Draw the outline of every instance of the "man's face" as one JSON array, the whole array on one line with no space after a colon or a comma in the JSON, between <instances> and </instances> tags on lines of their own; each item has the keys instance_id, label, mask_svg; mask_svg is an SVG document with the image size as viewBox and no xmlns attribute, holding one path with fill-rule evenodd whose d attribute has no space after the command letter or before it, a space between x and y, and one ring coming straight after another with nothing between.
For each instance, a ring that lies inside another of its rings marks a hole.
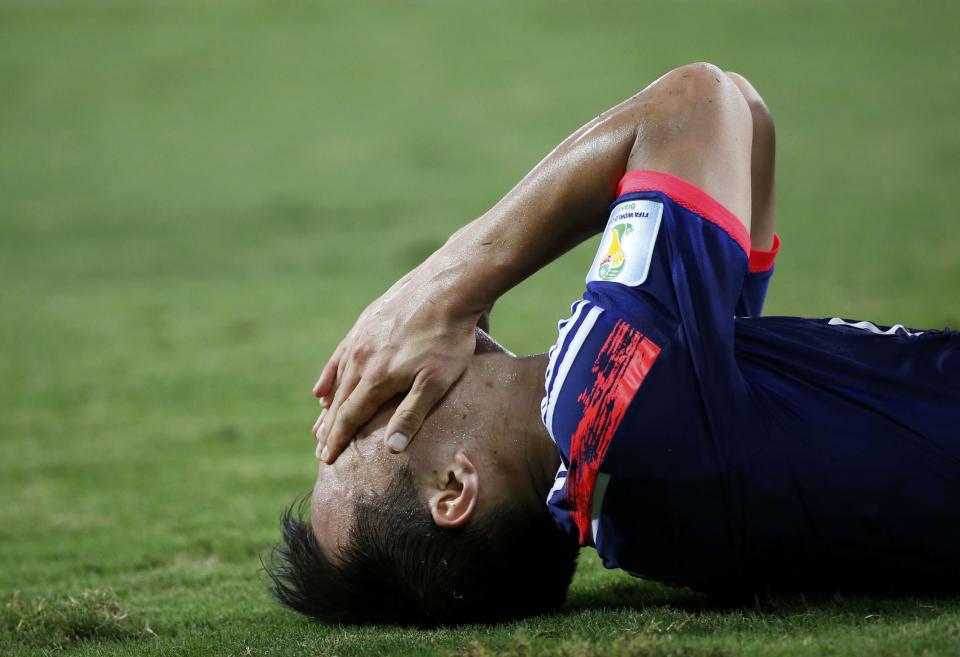
<instances>
[{"instance_id":1,"label":"man's face","mask_svg":"<svg viewBox=\"0 0 960 657\"><path fill-rule=\"evenodd\" d=\"M332 558L336 558L341 546L346 544L354 519L355 501L364 495L383 492L395 474L406 461L407 456L392 454L383 447L383 431L395 408L390 406L382 409L368 424L361 428L350 445L331 466L320 462L311 502L311 514L313 529L322 549Z\"/></svg>"},{"instance_id":2,"label":"man's face","mask_svg":"<svg viewBox=\"0 0 960 657\"><path fill-rule=\"evenodd\" d=\"M539 421L539 401L542 394L543 369L538 369L527 400L518 394L515 386L517 374L510 367L513 356L492 349L477 357L461 378L427 417L410 446L400 454L392 454L384 445L385 427L401 400L384 406L372 420L358 431L354 440L332 465L320 464L312 498L311 518L314 532L322 549L332 559L336 559L342 546L346 545L355 520L356 502L365 495L379 495L385 491L400 468L409 464L413 478L424 497L424 507L434 513L435 496L450 490L463 491L468 490L457 477L465 472L458 462L458 453L463 451L481 484L477 487L475 512L480 515L508 500L512 503L523 501L540 508L559 461L554 447ZM542 481L531 477L530 463L537 463L541 455L529 451L532 445L542 444L548 451L549 466L533 468L545 473ZM524 431L530 417L543 435L528 436Z\"/></svg>"}]
</instances>

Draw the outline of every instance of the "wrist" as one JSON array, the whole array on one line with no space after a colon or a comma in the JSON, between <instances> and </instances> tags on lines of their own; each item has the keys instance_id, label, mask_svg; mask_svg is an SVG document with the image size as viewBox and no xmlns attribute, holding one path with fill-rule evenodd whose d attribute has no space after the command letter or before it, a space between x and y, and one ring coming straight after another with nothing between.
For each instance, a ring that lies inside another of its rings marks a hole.
<instances>
[{"instance_id":1,"label":"wrist","mask_svg":"<svg viewBox=\"0 0 960 657\"><path fill-rule=\"evenodd\" d=\"M476 266L476 259L467 255L468 250L451 245L449 242L429 257L421 267L421 276L410 284L416 285L423 296L440 316L441 321L454 323L465 322L476 323L484 313L489 311L496 300L495 296L491 299L491 293Z\"/></svg>"}]
</instances>

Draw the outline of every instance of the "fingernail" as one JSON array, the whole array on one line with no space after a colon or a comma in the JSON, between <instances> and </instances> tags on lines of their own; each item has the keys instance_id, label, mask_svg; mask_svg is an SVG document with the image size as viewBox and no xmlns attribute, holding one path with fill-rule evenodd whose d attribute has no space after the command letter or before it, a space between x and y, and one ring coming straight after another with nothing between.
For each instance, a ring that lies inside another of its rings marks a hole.
<instances>
[{"instance_id":1,"label":"fingernail","mask_svg":"<svg viewBox=\"0 0 960 657\"><path fill-rule=\"evenodd\" d=\"M409 442L409 438L403 434L395 431L387 440L387 445L390 450L395 453L399 453L405 449Z\"/></svg>"},{"instance_id":2,"label":"fingernail","mask_svg":"<svg viewBox=\"0 0 960 657\"><path fill-rule=\"evenodd\" d=\"M328 449L326 445L324 445L321 452L320 453L320 460L326 463L327 461L328 453Z\"/></svg>"},{"instance_id":3,"label":"fingernail","mask_svg":"<svg viewBox=\"0 0 960 657\"><path fill-rule=\"evenodd\" d=\"M324 427L324 423L322 421L320 425L321 426L319 426L315 435L317 440L321 440L321 435L322 437Z\"/></svg>"},{"instance_id":4,"label":"fingernail","mask_svg":"<svg viewBox=\"0 0 960 657\"><path fill-rule=\"evenodd\" d=\"M318 460L322 460L323 452L325 448L322 443L318 443L316 447L315 454L315 455Z\"/></svg>"}]
</instances>

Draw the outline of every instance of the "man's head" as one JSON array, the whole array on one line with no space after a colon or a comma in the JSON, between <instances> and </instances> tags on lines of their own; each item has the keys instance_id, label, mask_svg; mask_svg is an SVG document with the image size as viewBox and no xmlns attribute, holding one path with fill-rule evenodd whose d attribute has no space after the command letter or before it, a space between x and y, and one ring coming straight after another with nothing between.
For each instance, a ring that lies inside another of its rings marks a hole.
<instances>
[{"instance_id":1,"label":"man's head","mask_svg":"<svg viewBox=\"0 0 960 657\"><path fill-rule=\"evenodd\" d=\"M563 602L575 565L577 544L558 532L543 503L559 459L539 420L538 400L542 394L543 358L519 359L499 350L476 355L469 369L425 423L408 449L397 456L383 448L382 434L393 407L383 409L332 466L321 463L311 501L311 519L305 522L300 509L293 505L282 517L283 542L268 568L279 603L325 622L432 624L497 621L551 611Z\"/></svg>"}]
</instances>

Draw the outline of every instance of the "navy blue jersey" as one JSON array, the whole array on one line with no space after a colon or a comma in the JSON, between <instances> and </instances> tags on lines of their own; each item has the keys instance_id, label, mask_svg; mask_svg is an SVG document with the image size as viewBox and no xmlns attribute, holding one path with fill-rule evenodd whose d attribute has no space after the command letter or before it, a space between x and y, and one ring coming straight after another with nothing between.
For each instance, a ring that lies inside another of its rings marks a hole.
<instances>
[{"instance_id":1,"label":"navy blue jersey","mask_svg":"<svg viewBox=\"0 0 960 657\"><path fill-rule=\"evenodd\" d=\"M749 235L740 221L709 195L687 182L659 172L633 171L624 176L581 300L575 303L550 354L542 411L544 423L561 452L562 464L547 503L558 525L598 551L606 567L701 590L766 590L960 588L960 333L947 330L919 330L832 318L760 317L775 252L750 253Z\"/></svg>"}]
</instances>

